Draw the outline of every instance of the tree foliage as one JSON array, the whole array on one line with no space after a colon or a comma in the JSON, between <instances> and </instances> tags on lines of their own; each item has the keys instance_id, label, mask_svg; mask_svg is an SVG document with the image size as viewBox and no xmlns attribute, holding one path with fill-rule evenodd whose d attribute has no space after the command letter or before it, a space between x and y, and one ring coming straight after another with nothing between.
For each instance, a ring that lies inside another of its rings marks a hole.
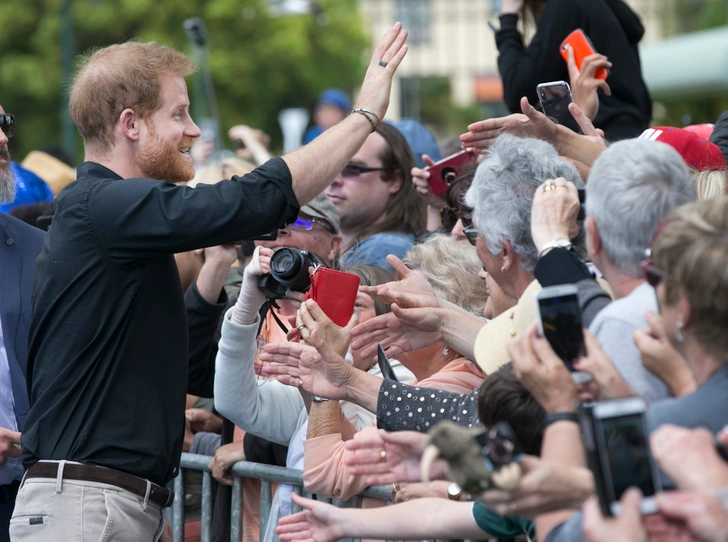
<instances>
[{"instance_id":1,"label":"tree foliage","mask_svg":"<svg viewBox=\"0 0 728 542\"><path fill-rule=\"evenodd\" d=\"M276 141L280 136L276 117L280 109L288 107L310 107L319 91L335 85L351 93L361 81L370 42L357 9L356 0L318 0L322 15L272 16L266 0L72 0L76 53L81 54L96 48L130 39L154 40L192 54L181 25L186 18L198 16L205 20L209 37L209 63L218 101L223 131L239 122L265 129ZM4 22L0 38L0 105L17 115L18 132L10 150L19 158L30 150L59 142L63 80L61 61L61 0L1 0L0 20ZM188 81L194 107L196 84Z\"/></svg>"}]
</instances>

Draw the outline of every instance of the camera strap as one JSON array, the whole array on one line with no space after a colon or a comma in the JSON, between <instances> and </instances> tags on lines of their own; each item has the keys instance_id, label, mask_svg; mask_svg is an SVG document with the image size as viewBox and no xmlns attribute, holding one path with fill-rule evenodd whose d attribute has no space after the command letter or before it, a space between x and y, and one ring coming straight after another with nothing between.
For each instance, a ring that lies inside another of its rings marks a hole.
<instances>
[{"instance_id":1,"label":"camera strap","mask_svg":"<svg viewBox=\"0 0 728 542\"><path fill-rule=\"evenodd\" d=\"M266 319L268 312L272 312L271 313L274 319L281 329L287 334L290 330L281 320L276 313L272 308L281 309L276 303L274 299L268 298L264 304L263 304L259 313L260 315L260 322L258 332L259 336L264 323Z\"/></svg>"}]
</instances>

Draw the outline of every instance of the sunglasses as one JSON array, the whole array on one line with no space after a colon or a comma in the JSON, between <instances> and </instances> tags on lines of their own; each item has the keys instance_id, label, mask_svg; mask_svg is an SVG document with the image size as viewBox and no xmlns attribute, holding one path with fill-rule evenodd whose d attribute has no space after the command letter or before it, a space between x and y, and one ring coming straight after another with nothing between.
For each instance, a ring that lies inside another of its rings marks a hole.
<instances>
[{"instance_id":1,"label":"sunglasses","mask_svg":"<svg viewBox=\"0 0 728 542\"><path fill-rule=\"evenodd\" d=\"M327 222L323 220L317 218L305 219L301 218L297 218L296 221L289 225L289 228L296 231L310 231L314 228L314 224L318 224L325 228L328 232L334 234L334 228Z\"/></svg>"},{"instance_id":2,"label":"sunglasses","mask_svg":"<svg viewBox=\"0 0 728 542\"><path fill-rule=\"evenodd\" d=\"M447 233L451 233L458 220L462 220L464 229L472 225L471 212L464 212L452 207L445 207L440 210L441 223L443 228Z\"/></svg>"},{"instance_id":3,"label":"sunglasses","mask_svg":"<svg viewBox=\"0 0 728 542\"><path fill-rule=\"evenodd\" d=\"M663 278L663 271L656 266L652 258L644 260L641 264L641 268L643 272L645 278L649 285L655 288L660 284Z\"/></svg>"},{"instance_id":4,"label":"sunglasses","mask_svg":"<svg viewBox=\"0 0 728 542\"><path fill-rule=\"evenodd\" d=\"M376 171L384 171L387 169L383 167L373 168L360 166L355 164L349 163L342 169L341 176L345 178L355 178L360 176L361 174Z\"/></svg>"},{"instance_id":5,"label":"sunglasses","mask_svg":"<svg viewBox=\"0 0 728 542\"><path fill-rule=\"evenodd\" d=\"M8 114L0 114L0 129L5 133L6 137L11 138L14 136L15 130L15 124L14 115Z\"/></svg>"},{"instance_id":6,"label":"sunglasses","mask_svg":"<svg viewBox=\"0 0 728 542\"><path fill-rule=\"evenodd\" d=\"M476 227L471 225L471 226L464 228L463 233L468 241L472 246L476 246L477 238L478 240L479 233Z\"/></svg>"}]
</instances>

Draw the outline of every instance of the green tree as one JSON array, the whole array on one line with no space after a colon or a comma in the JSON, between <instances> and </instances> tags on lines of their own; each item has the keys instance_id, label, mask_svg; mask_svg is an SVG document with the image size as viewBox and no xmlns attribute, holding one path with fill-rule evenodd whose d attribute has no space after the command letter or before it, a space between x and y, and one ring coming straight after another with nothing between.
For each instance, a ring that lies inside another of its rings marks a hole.
<instances>
[{"instance_id":1,"label":"green tree","mask_svg":"<svg viewBox=\"0 0 728 542\"><path fill-rule=\"evenodd\" d=\"M184 19L198 15L206 21L209 37L209 62L217 96L223 131L236 123L246 123L269 132L277 143L280 139L277 116L280 109L288 107L309 107L321 90L334 85L351 93L361 81L370 43L355 0L319 0L322 15L270 16L269 4L263 0L74 0L72 8L77 53L82 54L94 48L131 39L153 40L191 53L182 26ZM0 18L4 23L0 38L0 104L17 115L19 130L10 150L19 158L34 148L59 142L60 108L62 92L60 0L1 0ZM193 103L195 85L188 80ZM80 144L76 158L81 159Z\"/></svg>"}]
</instances>

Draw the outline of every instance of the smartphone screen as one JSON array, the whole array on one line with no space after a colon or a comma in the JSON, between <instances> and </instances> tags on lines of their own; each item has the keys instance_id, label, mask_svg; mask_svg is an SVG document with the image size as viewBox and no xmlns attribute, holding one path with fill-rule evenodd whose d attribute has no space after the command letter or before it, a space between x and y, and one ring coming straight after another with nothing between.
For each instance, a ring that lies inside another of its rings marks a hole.
<instances>
[{"instance_id":1,"label":"smartphone screen","mask_svg":"<svg viewBox=\"0 0 728 542\"><path fill-rule=\"evenodd\" d=\"M606 487L607 496L611 502L619 501L626 490L633 486L639 488L645 497L653 496L657 492L654 481L653 472L643 414L638 413L626 415L599 419L604 448L601 455L603 471L608 477Z\"/></svg>"},{"instance_id":2,"label":"smartphone screen","mask_svg":"<svg viewBox=\"0 0 728 542\"><path fill-rule=\"evenodd\" d=\"M580 128L569 111L567 106L573 101L568 83L561 81L556 82L539 84L537 90L538 97L542 107L543 113L554 122L567 127L577 133L581 133Z\"/></svg>"},{"instance_id":3,"label":"smartphone screen","mask_svg":"<svg viewBox=\"0 0 728 542\"><path fill-rule=\"evenodd\" d=\"M570 371L574 372L573 360L586 354L583 335L581 312L576 293L567 295L538 297L538 304L543 334L550 344L554 351L564 362Z\"/></svg>"}]
</instances>

